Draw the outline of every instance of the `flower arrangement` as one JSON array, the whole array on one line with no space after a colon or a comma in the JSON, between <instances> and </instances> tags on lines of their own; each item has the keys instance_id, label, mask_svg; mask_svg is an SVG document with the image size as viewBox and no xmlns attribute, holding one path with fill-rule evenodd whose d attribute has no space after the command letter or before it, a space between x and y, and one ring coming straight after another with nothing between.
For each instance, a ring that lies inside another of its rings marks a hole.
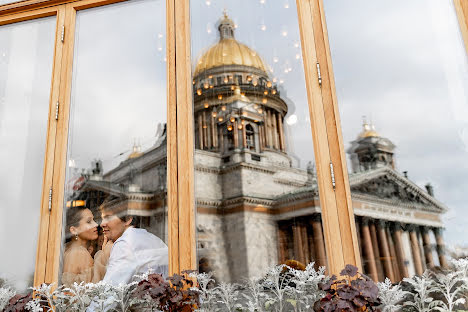
<instances>
[{"instance_id":1,"label":"flower arrangement","mask_svg":"<svg viewBox=\"0 0 468 312\"><path fill-rule=\"evenodd\" d=\"M135 281L128 284L115 286L101 282L94 284L75 284L69 287L48 285L33 288L34 292L26 295L18 294L6 286L0 286L0 311L7 312L72 312L85 311L91 306L94 312L107 311L144 311L185 312L192 311L207 312L230 311L236 312L337 311L425 312L430 311L457 311L463 307L468 287L468 259L452 261L453 270L448 271L434 272L426 271L423 275L405 279L399 284L392 284L388 278L382 283L375 283L368 277L359 273L356 267L347 265L340 274L340 278L327 276L323 267L315 269L313 262L306 266L293 261L277 266L269 268L261 278L248 280L241 284L216 283L209 273L186 272L182 275L175 275L166 279L157 274L150 273L135 277Z\"/></svg>"}]
</instances>

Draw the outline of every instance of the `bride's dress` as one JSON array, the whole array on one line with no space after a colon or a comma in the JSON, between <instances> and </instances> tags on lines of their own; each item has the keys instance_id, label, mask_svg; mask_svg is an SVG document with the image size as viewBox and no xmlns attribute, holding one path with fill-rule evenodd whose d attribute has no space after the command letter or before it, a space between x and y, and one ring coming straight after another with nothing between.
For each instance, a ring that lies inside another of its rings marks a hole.
<instances>
[{"instance_id":1,"label":"bride's dress","mask_svg":"<svg viewBox=\"0 0 468 312\"><path fill-rule=\"evenodd\" d=\"M110 254L112 244L107 244L103 250L98 251L95 255L94 260L91 256L89 252L85 247L73 245L67 247L64 254L64 261L62 279L62 284L69 286L76 282L78 284L82 282L89 283L96 283L103 279L106 272L106 268Z\"/></svg>"}]
</instances>

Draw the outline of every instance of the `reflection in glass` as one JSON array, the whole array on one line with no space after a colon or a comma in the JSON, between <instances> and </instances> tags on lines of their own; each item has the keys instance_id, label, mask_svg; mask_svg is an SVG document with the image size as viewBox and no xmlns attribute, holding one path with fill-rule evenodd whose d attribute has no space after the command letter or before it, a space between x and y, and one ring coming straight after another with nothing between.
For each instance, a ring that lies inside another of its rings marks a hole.
<instances>
[{"instance_id":1,"label":"reflection in glass","mask_svg":"<svg viewBox=\"0 0 468 312\"><path fill-rule=\"evenodd\" d=\"M165 50L165 1L147 0L108 6L77 12L68 153L64 221L64 247L62 261L62 283L107 281L116 284L130 281L134 274L144 273L150 268L167 276L168 264L167 233L166 140L166 75Z\"/></svg>"},{"instance_id":2,"label":"reflection in glass","mask_svg":"<svg viewBox=\"0 0 468 312\"><path fill-rule=\"evenodd\" d=\"M330 43L336 79L336 85L344 138L349 156L348 166L353 205L357 219L364 270L374 278L382 281L385 275L394 281L423 272L427 268L446 267L451 247L457 244L466 244L468 214L465 210L468 185L468 125L468 71L467 60L452 2L428 1L404 1L380 2L360 0L351 4L346 1L325 1ZM447 244L446 248L442 234L444 227Z\"/></svg>"},{"instance_id":3,"label":"reflection in glass","mask_svg":"<svg viewBox=\"0 0 468 312\"><path fill-rule=\"evenodd\" d=\"M44 157L46 141L55 29L55 18L46 18L0 27L0 163L0 175L2 179L0 190L0 212L2 217L0 223L0 246L5 253L0 259L0 286L3 279L20 291L24 291L28 286L32 286L33 280L40 214L41 192L43 180Z\"/></svg>"},{"instance_id":4,"label":"reflection in glass","mask_svg":"<svg viewBox=\"0 0 468 312\"><path fill-rule=\"evenodd\" d=\"M261 277L270 266L294 260L304 265L314 261L319 265L326 265L326 260L314 163L311 132L296 11L292 4L290 8L276 2L226 1L222 4L215 2L195 1L191 4L192 42L194 60L193 83L195 138L195 189L197 212L197 253L200 272L213 272L215 280L222 282L233 282L252 277Z\"/></svg>"}]
</instances>

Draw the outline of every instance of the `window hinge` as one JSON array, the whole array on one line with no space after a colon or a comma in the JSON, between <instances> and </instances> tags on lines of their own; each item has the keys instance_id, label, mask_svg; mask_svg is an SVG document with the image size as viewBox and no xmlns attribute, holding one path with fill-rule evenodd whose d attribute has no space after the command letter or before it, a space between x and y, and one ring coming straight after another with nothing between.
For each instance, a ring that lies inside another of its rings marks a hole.
<instances>
[{"instance_id":1,"label":"window hinge","mask_svg":"<svg viewBox=\"0 0 468 312\"><path fill-rule=\"evenodd\" d=\"M330 162L330 166L331 180L334 191L336 186L335 179L334 168L332 162Z\"/></svg>"},{"instance_id":2,"label":"window hinge","mask_svg":"<svg viewBox=\"0 0 468 312\"><path fill-rule=\"evenodd\" d=\"M63 44L64 41L65 31L65 27L66 26L62 25L61 36L61 41Z\"/></svg>"},{"instance_id":3,"label":"window hinge","mask_svg":"<svg viewBox=\"0 0 468 312\"><path fill-rule=\"evenodd\" d=\"M57 101L56 104L55 119L56 120L58 120L59 114L59 101Z\"/></svg>"},{"instance_id":4,"label":"window hinge","mask_svg":"<svg viewBox=\"0 0 468 312\"><path fill-rule=\"evenodd\" d=\"M48 208L49 212L51 212L52 206L52 191L53 193L52 186L49 190L49 195Z\"/></svg>"},{"instance_id":5,"label":"window hinge","mask_svg":"<svg viewBox=\"0 0 468 312\"><path fill-rule=\"evenodd\" d=\"M318 78L318 82L321 87L322 85L322 80L320 68L320 64L318 62L316 63Z\"/></svg>"}]
</instances>

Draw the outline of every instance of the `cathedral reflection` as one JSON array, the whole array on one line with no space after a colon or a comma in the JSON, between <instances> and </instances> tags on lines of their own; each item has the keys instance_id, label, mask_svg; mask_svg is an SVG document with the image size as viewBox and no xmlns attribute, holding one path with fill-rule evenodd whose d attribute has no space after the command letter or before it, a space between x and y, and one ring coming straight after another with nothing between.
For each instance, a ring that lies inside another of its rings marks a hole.
<instances>
[{"instance_id":1,"label":"cathedral reflection","mask_svg":"<svg viewBox=\"0 0 468 312\"><path fill-rule=\"evenodd\" d=\"M219 42L212 46L196 61L193 79L195 156L195 189L197 213L197 252L201 271L213 271L218 281L235 282L244 278L261 276L267 267L293 259L306 263L313 261L318 265L327 264L317 183L313 164L304 169L294 166L287 148L288 142L284 123L291 101L284 97L268 73L267 66L257 52L236 40L234 22L225 14L219 22ZM351 163L350 183L364 271L377 281L387 276L394 281L415 274L421 274L426 267L446 266L441 233L443 227L441 216L448 209L434 198L432 187L420 188L406 176L396 171L394 150L395 146L390 140L381 136L370 123L364 122L362 131L348 150ZM87 199L95 209L108 195L124 197L129 210L141 217L142 225L161 238L167 238L166 134L163 130L152 148L142 152L136 144L133 153L118 166L105 173L99 161L95 162L92 172L82 176L75 184L72 199Z\"/></svg>"}]
</instances>

